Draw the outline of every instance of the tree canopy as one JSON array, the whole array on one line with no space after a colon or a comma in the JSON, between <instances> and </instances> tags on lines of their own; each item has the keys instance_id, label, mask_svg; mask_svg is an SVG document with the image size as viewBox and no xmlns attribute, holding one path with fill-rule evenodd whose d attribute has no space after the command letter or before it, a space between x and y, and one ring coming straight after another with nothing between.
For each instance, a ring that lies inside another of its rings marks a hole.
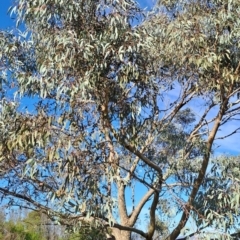
<instances>
[{"instance_id":1,"label":"tree canopy","mask_svg":"<svg viewBox=\"0 0 240 240\"><path fill-rule=\"evenodd\" d=\"M132 232L148 240L154 239L155 232L180 213L180 219L163 234L170 240L176 239L184 228L190 217L194 217L199 231L203 228L210 227L228 237L231 230L237 224L239 215L239 158L230 155L216 157L214 153L216 140L225 139L239 131L238 116L240 112L240 59L239 48L240 26L239 12L240 0L177 1L173 0L158 1L153 9L148 11L141 9L138 3L132 0L15 0L9 12L16 17L17 29L0 32L0 132L1 196L10 204L35 209L40 209L54 220L74 230L85 224L104 230L108 236L113 236L118 240L130 240ZM148 209L148 225L145 230L137 224L144 209ZM235 120L231 128L225 126Z\"/></svg>"}]
</instances>

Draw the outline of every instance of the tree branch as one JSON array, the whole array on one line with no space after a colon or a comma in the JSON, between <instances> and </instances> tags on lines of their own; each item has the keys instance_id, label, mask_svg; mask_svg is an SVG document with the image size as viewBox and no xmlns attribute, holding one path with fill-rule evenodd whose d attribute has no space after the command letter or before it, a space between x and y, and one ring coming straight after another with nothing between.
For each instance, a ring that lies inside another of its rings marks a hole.
<instances>
[{"instance_id":1,"label":"tree branch","mask_svg":"<svg viewBox=\"0 0 240 240\"><path fill-rule=\"evenodd\" d=\"M130 216L129 222L132 226L135 223L142 209L145 204L149 199L155 191L154 189L150 189L142 198L136 207L133 211Z\"/></svg>"},{"instance_id":2,"label":"tree branch","mask_svg":"<svg viewBox=\"0 0 240 240\"><path fill-rule=\"evenodd\" d=\"M186 206L186 211L183 212L180 220L177 226L167 238L167 240L175 240L180 233L181 230L185 225L189 217L189 215L187 212L191 211L191 206L195 198L200 187L206 172L210 157L210 155L213 143L218 130L221 124L221 121L224 115L227 110L228 98L225 99L224 98L221 107L219 111L213 127L210 133L206 143L206 152L204 155L201 170L200 168L198 176L197 178L194 182L193 188L187 203Z\"/></svg>"},{"instance_id":3,"label":"tree branch","mask_svg":"<svg viewBox=\"0 0 240 240\"><path fill-rule=\"evenodd\" d=\"M114 223L110 224L108 223L108 219L104 218L100 218L88 217L80 216L82 217L74 217L81 221L86 222L92 223L92 222L97 220L105 227L117 228L117 229L125 231L134 232L146 238L147 234L144 232L140 230L133 227L129 227L121 225L122 224Z\"/></svg>"},{"instance_id":4,"label":"tree branch","mask_svg":"<svg viewBox=\"0 0 240 240\"><path fill-rule=\"evenodd\" d=\"M148 231L147 235L148 233L148 238L151 239L152 239L153 235L155 231L156 223L156 216L155 218L157 205L158 204L160 191L155 191L154 194L153 202L152 202L150 210L150 222ZM158 186L159 184L161 188L162 182L162 175L160 180L159 178Z\"/></svg>"},{"instance_id":5,"label":"tree branch","mask_svg":"<svg viewBox=\"0 0 240 240\"><path fill-rule=\"evenodd\" d=\"M131 175L133 175L134 172L140 159L138 156L137 156L132 165L127 176L124 178L127 180L129 180ZM146 142L145 146L141 149L141 152L144 152L147 146L152 142L154 138L153 137L149 137L152 135L150 133L149 136Z\"/></svg>"},{"instance_id":6,"label":"tree branch","mask_svg":"<svg viewBox=\"0 0 240 240\"><path fill-rule=\"evenodd\" d=\"M126 207L125 192L125 186L123 182L118 182L118 208L119 212L120 220L122 224L126 224L128 221L127 211Z\"/></svg>"},{"instance_id":7,"label":"tree branch","mask_svg":"<svg viewBox=\"0 0 240 240\"><path fill-rule=\"evenodd\" d=\"M122 141L122 145L131 152L133 153L141 159L141 160L154 169L159 173L161 174L162 173L162 169L156 164L146 157L139 151L134 147L127 143L123 143Z\"/></svg>"}]
</instances>

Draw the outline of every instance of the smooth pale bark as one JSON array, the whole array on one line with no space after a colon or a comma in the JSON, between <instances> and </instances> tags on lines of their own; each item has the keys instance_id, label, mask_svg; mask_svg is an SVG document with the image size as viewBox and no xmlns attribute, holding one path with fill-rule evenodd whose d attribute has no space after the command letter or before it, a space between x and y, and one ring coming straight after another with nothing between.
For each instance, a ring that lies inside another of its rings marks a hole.
<instances>
[{"instance_id":1,"label":"smooth pale bark","mask_svg":"<svg viewBox=\"0 0 240 240\"><path fill-rule=\"evenodd\" d=\"M131 238L131 233L129 231L125 231L121 230L114 228L116 229L112 229L112 235L116 238L113 240L130 240Z\"/></svg>"}]
</instances>

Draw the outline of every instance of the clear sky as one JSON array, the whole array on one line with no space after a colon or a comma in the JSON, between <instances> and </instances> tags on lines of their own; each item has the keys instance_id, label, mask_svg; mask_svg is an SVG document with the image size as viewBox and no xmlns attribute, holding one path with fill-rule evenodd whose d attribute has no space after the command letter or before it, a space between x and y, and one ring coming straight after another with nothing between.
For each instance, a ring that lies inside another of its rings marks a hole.
<instances>
[{"instance_id":1,"label":"clear sky","mask_svg":"<svg viewBox=\"0 0 240 240\"><path fill-rule=\"evenodd\" d=\"M0 29L3 30L11 28L9 27L14 27L15 25L14 21L13 21L7 13L8 9L10 6L12 1L10 0L1 0L0 7Z\"/></svg>"}]
</instances>

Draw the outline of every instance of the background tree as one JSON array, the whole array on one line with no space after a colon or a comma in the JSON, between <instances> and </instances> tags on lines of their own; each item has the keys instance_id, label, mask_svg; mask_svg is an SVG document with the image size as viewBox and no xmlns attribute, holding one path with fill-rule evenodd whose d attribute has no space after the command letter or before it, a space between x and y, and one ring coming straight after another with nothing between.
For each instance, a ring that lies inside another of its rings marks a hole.
<instances>
[{"instance_id":1,"label":"background tree","mask_svg":"<svg viewBox=\"0 0 240 240\"><path fill-rule=\"evenodd\" d=\"M21 216L16 214L17 213L12 214L8 214L7 218L6 216L6 212L2 209L1 228L1 232L0 239L3 240L45 240L40 231L36 230L37 229L33 228L38 226L33 226L33 224L29 225L30 224L26 225L24 221L25 221L25 219L21 219ZM21 210L17 212L21 214ZM12 210L11 213L13 212ZM36 224L36 219L35 222Z\"/></svg>"},{"instance_id":2,"label":"background tree","mask_svg":"<svg viewBox=\"0 0 240 240\"><path fill-rule=\"evenodd\" d=\"M40 212L32 211L27 213L24 213L20 210L12 211L8 213L2 209L1 214L0 236L0 240L72 240L76 239L81 240L89 240L106 239L101 230L90 228L89 224L82 225L78 232L73 232L69 231L63 226L57 225Z\"/></svg>"},{"instance_id":3,"label":"background tree","mask_svg":"<svg viewBox=\"0 0 240 240\"><path fill-rule=\"evenodd\" d=\"M239 114L239 33L238 1L186 1L160 1L152 12L144 13L135 1L127 0L85 1L19 0L14 2L10 12L17 17L17 24L24 23L27 32L1 32L1 97L0 134L2 138L0 143L1 175L2 180L0 190L2 196L12 204L41 210L63 225L79 227L85 222L113 235L118 240L128 240L133 232L148 240L153 239L158 214L167 222L172 217L171 210L181 213L180 221L174 225L167 239L175 239L184 227L190 216L200 212L195 206L201 196L201 190L208 191L205 187L215 140L232 135L239 130L238 124L231 132L224 127ZM213 214L211 199L219 196L223 185L214 183L222 178L216 174L213 184L220 189L209 192L210 198L205 198L205 210L201 215L202 219L221 228L225 223L230 228L235 222L229 222L229 217L239 215L239 180L236 176L229 181L235 186L230 189L230 199L236 206L223 213ZM146 231L135 225L144 207L149 209L149 223ZM197 102L201 109L196 112L193 104ZM224 136L217 134L224 129ZM135 194L140 188L142 195ZM126 194L130 188L133 194ZM228 234L226 227L224 234Z\"/></svg>"}]
</instances>

